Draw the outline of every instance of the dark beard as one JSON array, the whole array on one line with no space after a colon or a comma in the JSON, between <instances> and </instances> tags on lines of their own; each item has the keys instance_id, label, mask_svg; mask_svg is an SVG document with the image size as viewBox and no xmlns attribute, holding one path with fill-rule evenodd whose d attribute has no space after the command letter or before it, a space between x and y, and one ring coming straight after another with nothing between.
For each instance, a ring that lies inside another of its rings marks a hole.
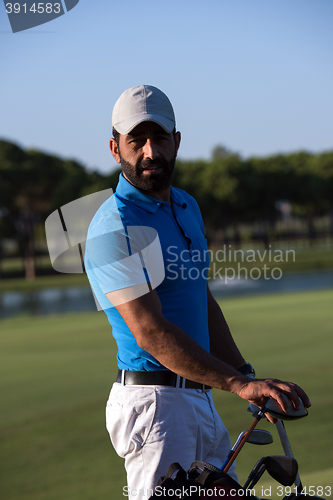
<instances>
[{"instance_id":1,"label":"dark beard","mask_svg":"<svg viewBox=\"0 0 333 500\"><path fill-rule=\"evenodd\" d=\"M125 176L129 181L132 184L139 189L150 192L157 192L162 191L170 186L176 159L176 152L172 159L168 161L162 158L158 157L153 160L150 159L139 161L135 166L123 159L121 155L120 155L122 171ZM146 168L151 168L154 167L160 167L164 170L159 173L147 175L143 174L143 170Z\"/></svg>"}]
</instances>

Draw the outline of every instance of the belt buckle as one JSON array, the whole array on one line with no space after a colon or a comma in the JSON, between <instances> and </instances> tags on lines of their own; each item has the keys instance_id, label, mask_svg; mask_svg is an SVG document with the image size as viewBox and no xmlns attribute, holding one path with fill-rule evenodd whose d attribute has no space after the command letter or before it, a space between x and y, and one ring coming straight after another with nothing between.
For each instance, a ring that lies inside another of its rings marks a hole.
<instances>
[{"instance_id":1,"label":"belt buckle","mask_svg":"<svg viewBox=\"0 0 333 500\"><path fill-rule=\"evenodd\" d=\"M211 389L211 387L204 384L202 384L202 392L205 393L209 392Z\"/></svg>"}]
</instances>

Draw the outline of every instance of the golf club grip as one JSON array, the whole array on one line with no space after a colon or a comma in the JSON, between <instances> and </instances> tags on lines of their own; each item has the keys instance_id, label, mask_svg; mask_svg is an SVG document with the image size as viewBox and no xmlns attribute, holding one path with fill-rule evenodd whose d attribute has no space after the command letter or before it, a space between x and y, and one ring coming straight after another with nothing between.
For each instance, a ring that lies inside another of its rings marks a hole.
<instances>
[{"instance_id":1,"label":"golf club grip","mask_svg":"<svg viewBox=\"0 0 333 500\"><path fill-rule=\"evenodd\" d=\"M231 449L226 459L221 468L222 471L227 464L231 458L234 452L234 449Z\"/></svg>"},{"instance_id":2,"label":"golf club grip","mask_svg":"<svg viewBox=\"0 0 333 500\"><path fill-rule=\"evenodd\" d=\"M276 426L279 436L284 452L287 457L294 458L294 457L288 437L286 431L283 421L279 420L278 420L276 424ZM297 487L301 487L301 481L298 472L295 481L295 486Z\"/></svg>"}]
</instances>

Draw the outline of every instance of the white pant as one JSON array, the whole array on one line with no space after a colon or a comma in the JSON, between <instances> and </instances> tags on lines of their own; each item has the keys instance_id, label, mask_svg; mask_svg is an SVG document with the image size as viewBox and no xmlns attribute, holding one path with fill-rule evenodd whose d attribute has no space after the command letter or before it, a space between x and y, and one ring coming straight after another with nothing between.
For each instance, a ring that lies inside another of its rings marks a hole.
<instances>
[{"instance_id":1,"label":"white pant","mask_svg":"<svg viewBox=\"0 0 333 500\"><path fill-rule=\"evenodd\" d=\"M136 498L149 499L158 480L164 474L171 463L178 462L186 471L194 460L200 460L221 467L231 447L230 436L215 409L210 391L206 393L195 389L183 389L164 386L123 386L119 383L115 383L112 388L106 409L106 422L113 446L120 457L125 458L125 466L127 474L127 487L125 491L131 500ZM228 473L237 480L234 463Z\"/></svg>"}]
</instances>

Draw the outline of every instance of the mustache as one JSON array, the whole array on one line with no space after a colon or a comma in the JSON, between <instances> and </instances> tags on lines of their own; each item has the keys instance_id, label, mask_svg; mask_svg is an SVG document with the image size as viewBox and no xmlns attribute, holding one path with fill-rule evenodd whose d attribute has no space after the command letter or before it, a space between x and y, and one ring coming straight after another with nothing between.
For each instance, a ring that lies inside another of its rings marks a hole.
<instances>
[{"instance_id":1,"label":"mustache","mask_svg":"<svg viewBox=\"0 0 333 500\"><path fill-rule=\"evenodd\" d=\"M149 159L143 160L139 162L138 167L143 170L149 168L159 167L166 168L168 167L168 163L165 159L158 157L153 160Z\"/></svg>"}]
</instances>

